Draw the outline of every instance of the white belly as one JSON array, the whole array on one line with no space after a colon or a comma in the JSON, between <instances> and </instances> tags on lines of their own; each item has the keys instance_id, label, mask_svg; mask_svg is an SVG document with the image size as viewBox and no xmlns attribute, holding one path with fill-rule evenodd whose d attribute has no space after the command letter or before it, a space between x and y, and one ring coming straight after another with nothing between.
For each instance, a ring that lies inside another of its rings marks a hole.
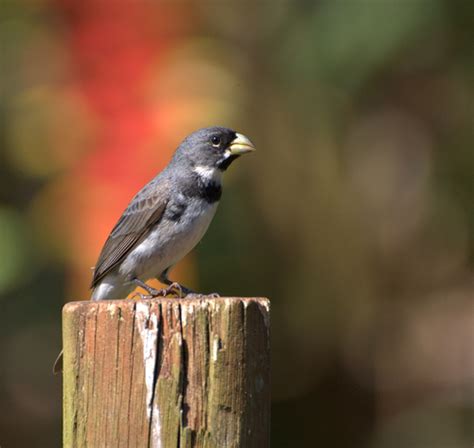
<instances>
[{"instance_id":1,"label":"white belly","mask_svg":"<svg viewBox=\"0 0 474 448\"><path fill-rule=\"evenodd\" d=\"M175 264L194 248L201 239L207 230L211 221L215 214L218 203L210 204L206 203L201 200L192 200L180 220L175 222L163 219L138 246L131 251L123 261L118 270L120 275L126 278L131 276L135 276L144 281L159 275L167 268Z\"/></svg>"}]
</instances>

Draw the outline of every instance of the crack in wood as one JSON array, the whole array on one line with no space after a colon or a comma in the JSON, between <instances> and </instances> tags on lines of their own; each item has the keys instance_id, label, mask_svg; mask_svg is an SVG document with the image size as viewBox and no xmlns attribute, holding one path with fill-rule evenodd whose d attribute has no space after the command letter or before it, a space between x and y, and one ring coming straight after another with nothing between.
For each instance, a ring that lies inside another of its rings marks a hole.
<instances>
[{"instance_id":1,"label":"crack in wood","mask_svg":"<svg viewBox=\"0 0 474 448\"><path fill-rule=\"evenodd\" d=\"M179 318L178 327L181 337L181 351L180 364L181 362L179 385L180 400L179 407L180 422L178 430L177 448L181 448L181 434L182 428L186 428L188 423L187 419L188 407L187 409L186 397L188 382L187 384L188 360L188 356L184 330L183 314L182 305L178 303Z\"/></svg>"},{"instance_id":2,"label":"crack in wood","mask_svg":"<svg viewBox=\"0 0 474 448\"><path fill-rule=\"evenodd\" d=\"M152 392L149 405L150 407L150 413L148 425L148 448L155 448L152 444L153 440L153 436L160 436L153 434L153 417L160 419L160 415L158 412L158 416L155 416L155 401L157 382L159 377L160 369L159 354L163 344L162 337L162 308L160 303L158 306L159 314L156 323L157 326L156 331L155 359L155 363L153 373ZM161 440L157 440L156 448L162 448L161 447ZM149 314L152 305L150 303L149 308ZM158 426L161 426L161 422L158 422ZM149 319L147 322L149 323Z\"/></svg>"}]
</instances>

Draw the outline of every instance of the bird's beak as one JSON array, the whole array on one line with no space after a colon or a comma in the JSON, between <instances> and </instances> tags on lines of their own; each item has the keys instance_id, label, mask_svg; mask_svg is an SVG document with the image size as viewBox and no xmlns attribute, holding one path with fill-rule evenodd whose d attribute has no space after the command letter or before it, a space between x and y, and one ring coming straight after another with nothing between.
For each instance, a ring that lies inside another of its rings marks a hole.
<instances>
[{"instance_id":1,"label":"bird's beak","mask_svg":"<svg viewBox=\"0 0 474 448\"><path fill-rule=\"evenodd\" d=\"M236 132L236 137L229 146L229 150L232 155L240 155L251 152L255 151L255 148L252 142L245 136Z\"/></svg>"}]
</instances>

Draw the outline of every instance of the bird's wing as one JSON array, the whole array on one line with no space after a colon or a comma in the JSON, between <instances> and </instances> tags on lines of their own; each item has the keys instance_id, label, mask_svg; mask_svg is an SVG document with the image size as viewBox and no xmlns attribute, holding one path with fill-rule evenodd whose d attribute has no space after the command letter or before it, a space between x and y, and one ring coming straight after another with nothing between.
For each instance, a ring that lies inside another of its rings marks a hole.
<instances>
[{"instance_id":1,"label":"bird's wing","mask_svg":"<svg viewBox=\"0 0 474 448\"><path fill-rule=\"evenodd\" d=\"M149 231L151 227L159 222L162 217L168 201L168 188L160 188L160 192L152 188L146 188L138 193L129 205L111 232L105 243L95 267L91 286L92 288L120 262L134 247L139 240Z\"/></svg>"}]
</instances>

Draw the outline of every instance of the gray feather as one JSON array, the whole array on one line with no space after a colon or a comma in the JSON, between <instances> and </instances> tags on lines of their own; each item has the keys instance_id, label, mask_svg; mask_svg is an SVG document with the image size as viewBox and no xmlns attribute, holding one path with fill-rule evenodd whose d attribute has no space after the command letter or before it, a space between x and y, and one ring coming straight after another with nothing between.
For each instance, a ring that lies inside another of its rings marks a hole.
<instances>
[{"instance_id":1,"label":"gray feather","mask_svg":"<svg viewBox=\"0 0 474 448\"><path fill-rule=\"evenodd\" d=\"M97 285L99 281L118 265L121 260L133 249L162 218L169 198L168 182L164 181L158 182L157 178L146 186L136 195L118 221L107 240L102 250L95 268L91 285L93 287Z\"/></svg>"}]
</instances>

